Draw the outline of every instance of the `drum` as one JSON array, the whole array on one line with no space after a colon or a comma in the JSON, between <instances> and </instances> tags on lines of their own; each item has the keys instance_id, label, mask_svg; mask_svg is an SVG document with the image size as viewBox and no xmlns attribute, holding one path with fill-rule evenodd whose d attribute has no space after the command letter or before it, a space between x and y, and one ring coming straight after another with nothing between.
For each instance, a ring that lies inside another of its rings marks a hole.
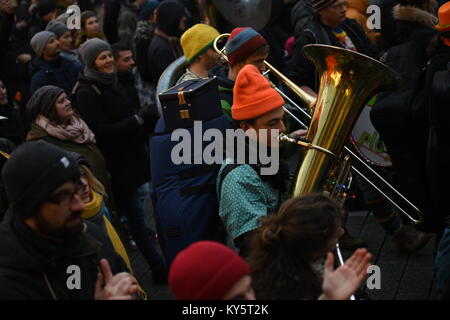
<instances>
[{"instance_id":1,"label":"drum","mask_svg":"<svg viewBox=\"0 0 450 320\"><path fill-rule=\"evenodd\" d=\"M371 122L370 117L371 106L375 103L375 98L374 96L364 108L353 129L350 136L350 139L353 145L359 154L370 164L383 167L389 167L393 165L384 143L381 139L378 133Z\"/></svg>"}]
</instances>

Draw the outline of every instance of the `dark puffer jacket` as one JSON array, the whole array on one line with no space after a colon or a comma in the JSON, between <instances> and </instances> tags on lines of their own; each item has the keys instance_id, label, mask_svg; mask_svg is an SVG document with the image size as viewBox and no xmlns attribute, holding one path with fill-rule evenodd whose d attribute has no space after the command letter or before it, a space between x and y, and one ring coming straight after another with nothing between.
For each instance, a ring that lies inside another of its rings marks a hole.
<instances>
[{"instance_id":1,"label":"dark puffer jacket","mask_svg":"<svg viewBox=\"0 0 450 320\"><path fill-rule=\"evenodd\" d=\"M68 94L70 94L77 80L78 75L83 66L75 64L64 58L60 57L53 61L48 61L36 56L31 65L31 83L30 90L32 95L36 90L45 85L54 85L63 89Z\"/></svg>"},{"instance_id":2,"label":"dark puffer jacket","mask_svg":"<svg viewBox=\"0 0 450 320\"><path fill-rule=\"evenodd\" d=\"M89 79L80 73L79 82L76 91L77 108L82 117L96 136L97 145L105 157L107 168L112 177L113 193L131 192L150 179L149 156L144 131L134 115L138 110L139 106L123 90L102 84L94 80Z\"/></svg>"},{"instance_id":3,"label":"dark puffer jacket","mask_svg":"<svg viewBox=\"0 0 450 320\"><path fill-rule=\"evenodd\" d=\"M61 242L52 241L39 236L21 221L13 217L11 209L0 226L0 234L2 241L0 248L0 300L94 300L95 286L98 273L98 266L100 259L106 258L110 264L113 274L126 271L125 263L115 252L107 236L92 222L84 221L85 229L82 233L72 239ZM67 285L68 279L73 273L67 272L70 265L80 266L81 288L70 290Z\"/></svg>"}]
</instances>

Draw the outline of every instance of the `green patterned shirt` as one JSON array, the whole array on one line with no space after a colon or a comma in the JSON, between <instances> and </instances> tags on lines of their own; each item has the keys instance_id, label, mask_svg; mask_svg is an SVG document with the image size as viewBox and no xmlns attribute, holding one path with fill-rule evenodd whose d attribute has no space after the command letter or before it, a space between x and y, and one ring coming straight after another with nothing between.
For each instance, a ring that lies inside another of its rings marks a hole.
<instances>
[{"instance_id":1,"label":"green patterned shirt","mask_svg":"<svg viewBox=\"0 0 450 320\"><path fill-rule=\"evenodd\" d=\"M245 233L256 229L259 225L259 219L270 213L275 213L281 203L280 192L274 189L267 183L263 181L255 170L250 165L244 164L238 166L228 173L221 183L218 193L219 203L219 214L227 230L234 239ZM232 163L232 159L226 158L218 174L218 179L220 179L223 170L226 165Z\"/></svg>"}]
</instances>

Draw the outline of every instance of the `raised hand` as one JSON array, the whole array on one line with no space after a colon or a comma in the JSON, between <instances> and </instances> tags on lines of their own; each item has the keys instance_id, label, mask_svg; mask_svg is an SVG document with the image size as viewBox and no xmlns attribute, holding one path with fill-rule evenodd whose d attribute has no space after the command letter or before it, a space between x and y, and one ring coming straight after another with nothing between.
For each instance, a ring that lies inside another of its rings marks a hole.
<instances>
[{"instance_id":1,"label":"raised hand","mask_svg":"<svg viewBox=\"0 0 450 320\"><path fill-rule=\"evenodd\" d=\"M323 294L322 298L328 300L347 300L359 287L367 274L367 270L370 266L371 254L367 252L367 249L358 249L343 265L334 270L333 263L334 265L334 257L332 253L328 253L327 259L325 263L324 277L322 286Z\"/></svg>"},{"instance_id":2,"label":"raised hand","mask_svg":"<svg viewBox=\"0 0 450 320\"><path fill-rule=\"evenodd\" d=\"M101 271L98 276L96 283L95 292L95 300L129 300L133 299L133 295L138 293L138 285L136 279L128 273L125 272L119 273L113 276L111 269L107 260L105 259L101 259L100 264Z\"/></svg>"}]
</instances>

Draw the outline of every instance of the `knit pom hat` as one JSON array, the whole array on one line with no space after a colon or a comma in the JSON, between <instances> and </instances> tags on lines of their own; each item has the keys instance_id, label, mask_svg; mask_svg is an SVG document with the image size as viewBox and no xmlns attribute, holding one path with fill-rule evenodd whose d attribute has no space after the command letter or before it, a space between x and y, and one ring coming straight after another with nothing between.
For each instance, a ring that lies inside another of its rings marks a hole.
<instances>
[{"instance_id":1,"label":"knit pom hat","mask_svg":"<svg viewBox=\"0 0 450 320\"><path fill-rule=\"evenodd\" d=\"M249 27L241 28L242 27L233 29L229 37L225 46L227 56L230 66L233 66L239 62L244 60L252 54L256 50L263 46L267 45L267 41L257 32L252 28Z\"/></svg>"},{"instance_id":2,"label":"knit pom hat","mask_svg":"<svg viewBox=\"0 0 450 320\"><path fill-rule=\"evenodd\" d=\"M450 2L447 2L439 8L438 13L439 22L438 23L435 27L437 30L443 32L450 31Z\"/></svg>"},{"instance_id":3,"label":"knit pom hat","mask_svg":"<svg viewBox=\"0 0 450 320\"><path fill-rule=\"evenodd\" d=\"M215 39L217 37L221 34L214 28L208 25L204 24L197 24L184 32L180 40L184 55L186 58L188 63L190 63L212 46Z\"/></svg>"},{"instance_id":4,"label":"knit pom hat","mask_svg":"<svg viewBox=\"0 0 450 320\"><path fill-rule=\"evenodd\" d=\"M52 36L56 38L56 36L53 32L47 31L42 31L35 34L30 41L30 45L34 52L35 52L36 56L41 57L45 48L45 46Z\"/></svg>"},{"instance_id":5,"label":"knit pom hat","mask_svg":"<svg viewBox=\"0 0 450 320\"><path fill-rule=\"evenodd\" d=\"M70 159L65 151L45 141L40 140L25 143L18 147L12 154L10 158L3 167L2 176L7 194L16 213L23 219L36 215L39 207L55 190L63 184L69 181L80 177L80 173L77 163Z\"/></svg>"},{"instance_id":6,"label":"knit pom hat","mask_svg":"<svg viewBox=\"0 0 450 320\"><path fill-rule=\"evenodd\" d=\"M82 45L82 58L84 63L86 67L91 68L93 68L95 64L95 61L99 54L103 52L104 51L111 51L111 46L105 41L97 38L93 38L88 40Z\"/></svg>"},{"instance_id":7,"label":"knit pom hat","mask_svg":"<svg viewBox=\"0 0 450 320\"><path fill-rule=\"evenodd\" d=\"M169 285L178 300L221 300L225 295L233 286L238 281L243 277L250 274L249 268L246 262L237 254L232 250L224 245L216 242L208 241L200 241L191 245L179 253L174 260L169 271Z\"/></svg>"},{"instance_id":8,"label":"knit pom hat","mask_svg":"<svg viewBox=\"0 0 450 320\"><path fill-rule=\"evenodd\" d=\"M55 0L40 0L37 5L37 11L40 18L41 16L41 18L52 12L53 12L57 9L57 5Z\"/></svg>"},{"instance_id":9,"label":"knit pom hat","mask_svg":"<svg viewBox=\"0 0 450 320\"><path fill-rule=\"evenodd\" d=\"M54 33L58 39L65 33L69 31L69 30L66 25L66 24L63 23L55 20L51 20L47 25L45 30L49 31Z\"/></svg>"},{"instance_id":10,"label":"knit pom hat","mask_svg":"<svg viewBox=\"0 0 450 320\"><path fill-rule=\"evenodd\" d=\"M235 83L233 90L233 104L231 109L233 120L247 120L256 118L264 114L281 107L286 103L281 96L271 86L269 82L254 65L249 64L239 71Z\"/></svg>"},{"instance_id":11,"label":"knit pom hat","mask_svg":"<svg viewBox=\"0 0 450 320\"><path fill-rule=\"evenodd\" d=\"M338 0L309 0L309 1L314 12L316 13L327 7L337 1Z\"/></svg>"}]
</instances>

